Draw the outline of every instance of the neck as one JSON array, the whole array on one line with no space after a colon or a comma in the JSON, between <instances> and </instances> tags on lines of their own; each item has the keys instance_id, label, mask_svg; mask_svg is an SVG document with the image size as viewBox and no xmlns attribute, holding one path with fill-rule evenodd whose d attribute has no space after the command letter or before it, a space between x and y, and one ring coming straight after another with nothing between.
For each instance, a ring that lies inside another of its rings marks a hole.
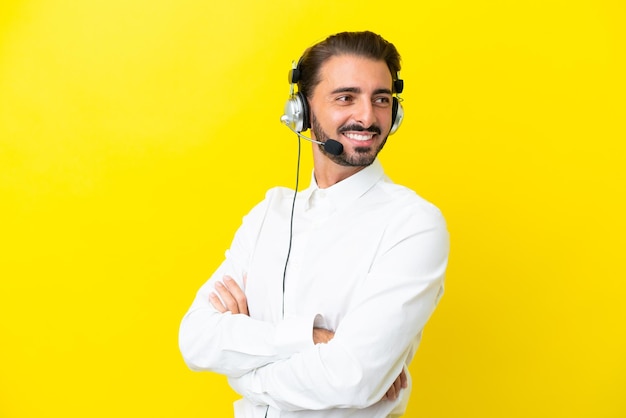
<instances>
[{"instance_id":1,"label":"neck","mask_svg":"<svg viewBox=\"0 0 626 418\"><path fill-rule=\"evenodd\" d=\"M312 144L313 148L314 176L318 187L322 189L327 188L353 175L365 168L365 167L342 166L334 162L321 152L316 144Z\"/></svg>"}]
</instances>

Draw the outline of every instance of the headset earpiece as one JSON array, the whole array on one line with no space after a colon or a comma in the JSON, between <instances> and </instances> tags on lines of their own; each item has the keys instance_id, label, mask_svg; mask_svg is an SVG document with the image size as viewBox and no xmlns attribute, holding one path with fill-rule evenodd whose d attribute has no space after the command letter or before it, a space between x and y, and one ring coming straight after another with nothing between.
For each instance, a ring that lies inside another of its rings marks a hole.
<instances>
[{"instance_id":1,"label":"headset earpiece","mask_svg":"<svg viewBox=\"0 0 626 418\"><path fill-rule=\"evenodd\" d=\"M297 84L300 78L300 70L298 67L294 67L289 71L288 78L288 82L293 85L293 84Z\"/></svg>"},{"instance_id":2,"label":"headset earpiece","mask_svg":"<svg viewBox=\"0 0 626 418\"><path fill-rule=\"evenodd\" d=\"M284 114L281 118L281 121L289 126L293 130L299 133L305 131L310 128L310 116L308 102L303 93L299 92L295 93L295 87L300 79L301 71L299 67L300 61L288 72L288 81L291 87L290 92L290 97L287 101L284 108Z\"/></svg>"},{"instance_id":3,"label":"headset earpiece","mask_svg":"<svg viewBox=\"0 0 626 418\"><path fill-rule=\"evenodd\" d=\"M394 134L397 130L401 124L404 117L404 113L402 105L400 103L398 98L394 96L392 103L392 118L393 122L390 130L389 135ZM398 81L403 81L401 80L395 80Z\"/></svg>"},{"instance_id":4,"label":"headset earpiece","mask_svg":"<svg viewBox=\"0 0 626 418\"><path fill-rule=\"evenodd\" d=\"M297 92L290 97L287 101L284 108L284 114L281 118L281 121L289 126L293 130L299 133L309 129L309 112L307 100L303 93Z\"/></svg>"},{"instance_id":5,"label":"headset earpiece","mask_svg":"<svg viewBox=\"0 0 626 418\"><path fill-rule=\"evenodd\" d=\"M397 94L398 94L402 93L404 86L404 81L401 79L397 79L397 77L394 81L394 93Z\"/></svg>"},{"instance_id":6,"label":"headset earpiece","mask_svg":"<svg viewBox=\"0 0 626 418\"><path fill-rule=\"evenodd\" d=\"M396 77L393 82L394 92L392 107L392 118L393 122L389 134L395 133L401 124L404 117L404 113L403 108L397 95L403 92L404 86L404 81Z\"/></svg>"}]
</instances>

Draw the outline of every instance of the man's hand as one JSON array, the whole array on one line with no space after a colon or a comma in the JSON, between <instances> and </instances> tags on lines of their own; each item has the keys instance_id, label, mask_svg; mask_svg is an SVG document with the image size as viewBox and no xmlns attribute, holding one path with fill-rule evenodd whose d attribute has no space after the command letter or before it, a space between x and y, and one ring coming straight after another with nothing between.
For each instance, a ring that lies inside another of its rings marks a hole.
<instances>
[{"instance_id":1,"label":"man's hand","mask_svg":"<svg viewBox=\"0 0 626 418\"><path fill-rule=\"evenodd\" d=\"M320 328L314 328L313 331L313 338L314 344L324 343L328 343L334 336L334 332L326 329Z\"/></svg>"},{"instance_id":2,"label":"man's hand","mask_svg":"<svg viewBox=\"0 0 626 418\"><path fill-rule=\"evenodd\" d=\"M408 385L406 373L403 369L400 374L392 384L381 400L388 400L392 401L397 399L402 389L406 389ZM335 332L321 328L313 328L313 340L315 344L323 343L327 343L332 340Z\"/></svg>"},{"instance_id":3,"label":"man's hand","mask_svg":"<svg viewBox=\"0 0 626 418\"><path fill-rule=\"evenodd\" d=\"M215 288L219 296L212 292L209 297L211 303L215 309L222 313L229 311L233 314L243 314L249 316L246 294L239 286L236 281L229 276L224 276L223 282L217 282ZM247 278L244 274L244 289L245 289Z\"/></svg>"},{"instance_id":4,"label":"man's hand","mask_svg":"<svg viewBox=\"0 0 626 418\"><path fill-rule=\"evenodd\" d=\"M397 399L402 389L407 389L408 385L406 373L403 369L400 374L388 390L381 400L390 400L392 401Z\"/></svg>"}]
</instances>

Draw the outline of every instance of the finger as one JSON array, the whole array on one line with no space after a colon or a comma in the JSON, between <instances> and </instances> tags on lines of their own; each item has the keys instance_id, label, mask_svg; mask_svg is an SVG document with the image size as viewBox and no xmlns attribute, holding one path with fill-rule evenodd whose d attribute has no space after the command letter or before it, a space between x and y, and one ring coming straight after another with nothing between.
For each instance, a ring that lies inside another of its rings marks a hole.
<instances>
[{"instance_id":1,"label":"finger","mask_svg":"<svg viewBox=\"0 0 626 418\"><path fill-rule=\"evenodd\" d=\"M315 344L322 343L327 343L331 341L334 336L334 332L321 328L314 328L313 331L313 340Z\"/></svg>"},{"instance_id":2,"label":"finger","mask_svg":"<svg viewBox=\"0 0 626 418\"><path fill-rule=\"evenodd\" d=\"M227 311L229 311L233 314L238 314L239 312L237 301L235 299L228 288L221 282L217 282L215 285L215 288Z\"/></svg>"},{"instance_id":3,"label":"finger","mask_svg":"<svg viewBox=\"0 0 626 418\"><path fill-rule=\"evenodd\" d=\"M394 400L397 399L398 396L401 389L401 381L399 376L394 382L391 387L393 391L392 398L390 399Z\"/></svg>"},{"instance_id":4,"label":"finger","mask_svg":"<svg viewBox=\"0 0 626 418\"><path fill-rule=\"evenodd\" d=\"M223 313L227 310L219 298L216 294L212 292L212 293L209 294L209 300L212 305L218 312Z\"/></svg>"},{"instance_id":5,"label":"finger","mask_svg":"<svg viewBox=\"0 0 626 418\"><path fill-rule=\"evenodd\" d=\"M408 386L408 379L405 370L403 369L400 375L401 384L401 388L405 390Z\"/></svg>"},{"instance_id":6,"label":"finger","mask_svg":"<svg viewBox=\"0 0 626 418\"><path fill-rule=\"evenodd\" d=\"M399 395L401 390L408 387L408 381L406 373L404 369L403 369L396 379L392 384L381 400L395 400Z\"/></svg>"},{"instance_id":7,"label":"finger","mask_svg":"<svg viewBox=\"0 0 626 418\"><path fill-rule=\"evenodd\" d=\"M402 388L402 383L401 374L394 382L394 386L397 397L398 396Z\"/></svg>"},{"instance_id":8,"label":"finger","mask_svg":"<svg viewBox=\"0 0 626 418\"><path fill-rule=\"evenodd\" d=\"M395 392L395 388L393 384L391 386L386 393L383 399L388 400L394 400L396 395Z\"/></svg>"},{"instance_id":9,"label":"finger","mask_svg":"<svg viewBox=\"0 0 626 418\"><path fill-rule=\"evenodd\" d=\"M236 281L229 276L224 277L224 283L235 301L237 305L237 311L243 314L248 315L247 299L243 290L239 286Z\"/></svg>"},{"instance_id":10,"label":"finger","mask_svg":"<svg viewBox=\"0 0 626 418\"><path fill-rule=\"evenodd\" d=\"M383 398L384 399L389 400L393 400L397 399L402 388L402 372L391 385L390 387Z\"/></svg>"}]
</instances>

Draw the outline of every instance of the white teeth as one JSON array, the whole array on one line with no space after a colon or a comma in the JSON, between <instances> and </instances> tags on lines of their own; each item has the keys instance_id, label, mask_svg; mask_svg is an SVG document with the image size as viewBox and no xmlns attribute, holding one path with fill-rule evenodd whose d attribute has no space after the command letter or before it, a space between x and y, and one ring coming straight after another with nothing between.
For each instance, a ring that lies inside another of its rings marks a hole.
<instances>
[{"instance_id":1,"label":"white teeth","mask_svg":"<svg viewBox=\"0 0 626 418\"><path fill-rule=\"evenodd\" d=\"M359 141L366 141L372 139L373 135L374 134L362 134L350 133L346 133L345 136L351 139Z\"/></svg>"}]
</instances>

